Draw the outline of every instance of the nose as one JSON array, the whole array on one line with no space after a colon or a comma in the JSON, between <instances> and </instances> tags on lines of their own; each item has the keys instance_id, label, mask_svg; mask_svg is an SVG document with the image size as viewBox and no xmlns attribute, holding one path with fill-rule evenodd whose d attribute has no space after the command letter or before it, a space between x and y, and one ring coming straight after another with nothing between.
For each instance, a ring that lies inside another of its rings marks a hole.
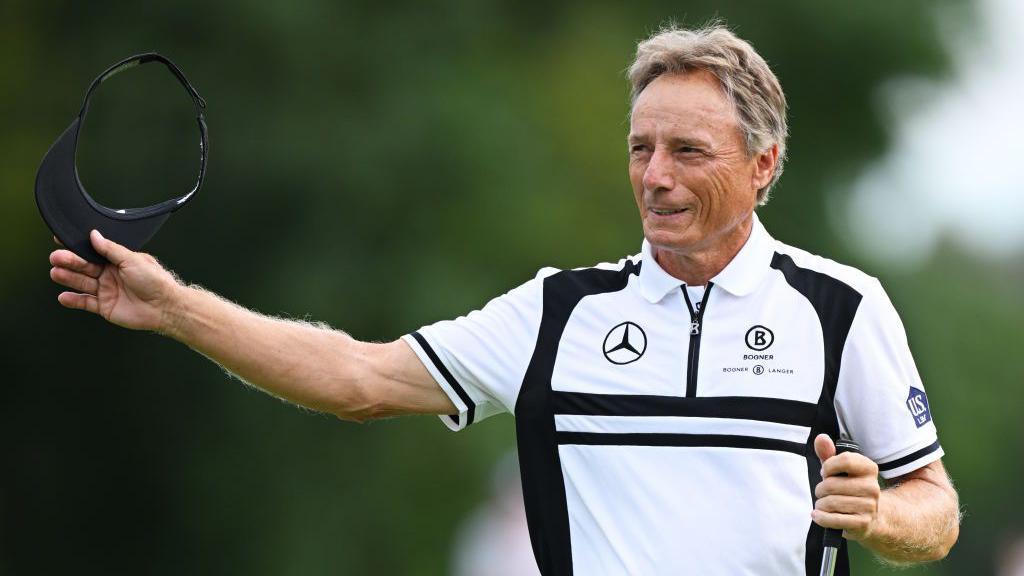
<instances>
[{"instance_id":1,"label":"nose","mask_svg":"<svg viewBox=\"0 0 1024 576\"><path fill-rule=\"evenodd\" d=\"M644 173L643 181L643 185L646 191L651 192L665 191L673 189L675 186L673 171L673 159L671 154L662 149L656 149L652 155Z\"/></svg>"}]
</instances>

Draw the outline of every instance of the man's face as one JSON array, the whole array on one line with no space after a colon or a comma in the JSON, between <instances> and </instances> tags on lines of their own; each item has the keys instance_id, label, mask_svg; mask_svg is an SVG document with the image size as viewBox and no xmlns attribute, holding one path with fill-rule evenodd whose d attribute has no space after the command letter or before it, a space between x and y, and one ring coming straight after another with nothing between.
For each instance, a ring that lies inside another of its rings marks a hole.
<instances>
[{"instance_id":1,"label":"man's face","mask_svg":"<svg viewBox=\"0 0 1024 576\"><path fill-rule=\"evenodd\" d=\"M707 71L695 71L687 73L662 75L649 84L636 99L631 116L629 174L636 202L641 215L645 237L657 249L686 254L706 249L720 242L742 223L755 207L757 190L770 180L776 156L774 147L763 154L748 155L733 105L723 93L717 79Z\"/></svg>"}]
</instances>

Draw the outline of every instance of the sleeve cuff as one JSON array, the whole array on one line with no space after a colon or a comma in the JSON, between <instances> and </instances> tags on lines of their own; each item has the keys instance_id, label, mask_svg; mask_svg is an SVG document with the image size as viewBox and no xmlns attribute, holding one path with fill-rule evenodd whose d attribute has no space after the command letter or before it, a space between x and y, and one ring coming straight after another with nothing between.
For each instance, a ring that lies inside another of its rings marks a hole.
<instances>
[{"instance_id":1,"label":"sleeve cuff","mask_svg":"<svg viewBox=\"0 0 1024 576\"><path fill-rule=\"evenodd\" d=\"M475 419L476 405L465 389L457 380L422 334L418 330L401 337L409 345L434 379L459 411L457 414L439 416L443 423L450 429L454 431L462 430L472 424Z\"/></svg>"},{"instance_id":2,"label":"sleeve cuff","mask_svg":"<svg viewBox=\"0 0 1024 576\"><path fill-rule=\"evenodd\" d=\"M919 449L914 450L902 455L898 454L893 457L886 459L887 461L878 463L880 475L885 479L889 479L904 475L937 460L943 456L944 452L937 439L931 444Z\"/></svg>"}]
</instances>

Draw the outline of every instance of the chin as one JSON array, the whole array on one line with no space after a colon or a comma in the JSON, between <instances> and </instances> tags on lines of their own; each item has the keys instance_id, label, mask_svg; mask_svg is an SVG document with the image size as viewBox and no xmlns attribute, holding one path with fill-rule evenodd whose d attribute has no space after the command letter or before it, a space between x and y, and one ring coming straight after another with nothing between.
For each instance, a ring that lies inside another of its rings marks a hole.
<instances>
[{"instance_id":1,"label":"chin","mask_svg":"<svg viewBox=\"0 0 1024 576\"><path fill-rule=\"evenodd\" d=\"M698 243L699 239L689 229L682 231L658 229L649 229L645 226L644 233L647 240L655 248L672 251L687 251L691 249Z\"/></svg>"}]
</instances>

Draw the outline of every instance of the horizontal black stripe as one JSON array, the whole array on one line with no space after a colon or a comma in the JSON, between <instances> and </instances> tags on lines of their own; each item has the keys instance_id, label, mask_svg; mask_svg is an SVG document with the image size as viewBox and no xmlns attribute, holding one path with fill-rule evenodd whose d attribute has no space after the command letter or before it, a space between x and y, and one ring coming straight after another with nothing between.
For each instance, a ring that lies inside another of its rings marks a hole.
<instances>
[{"instance_id":1,"label":"horizontal black stripe","mask_svg":"<svg viewBox=\"0 0 1024 576\"><path fill-rule=\"evenodd\" d=\"M570 414L604 416L678 416L746 419L809 427L813 424L817 408L816 404L777 398L747 397L698 397L598 394L556 391L551 394L555 414Z\"/></svg>"},{"instance_id":2,"label":"horizontal black stripe","mask_svg":"<svg viewBox=\"0 0 1024 576\"><path fill-rule=\"evenodd\" d=\"M454 390L467 407L466 427L473 423L475 412L475 405L471 398L443 363L423 336L417 331L410 333L419 344L440 373ZM458 426L458 415L450 415L451 420Z\"/></svg>"},{"instance_id":3,"label":"horizontal black stripe","mask_svg":"<svg viewBox=\"0 0 1024 576\"><path fill-rule=\"evenodd\" d=\"M940 447L939 441L937 440L930 445L914 452L908 455L892 461L878 465L880 471L885 471L892 470L913 462L933 452L937 451Z\"/></svg>"},{"instance_id":4,"label":"horizontal black stripe","mask_svg":"<svg viewBox=\"0 0 1024 576\"><path fill-rule=\"evenodd\" d=\"M805 456L806 444L769 438L734 435L712 434L650 433L603 433L581 432L556 432L556 439L559 445L614 445L647 446L702 447L723 447L770 450L790 452L801 456Z\"/></svg>"}]
</instances>

